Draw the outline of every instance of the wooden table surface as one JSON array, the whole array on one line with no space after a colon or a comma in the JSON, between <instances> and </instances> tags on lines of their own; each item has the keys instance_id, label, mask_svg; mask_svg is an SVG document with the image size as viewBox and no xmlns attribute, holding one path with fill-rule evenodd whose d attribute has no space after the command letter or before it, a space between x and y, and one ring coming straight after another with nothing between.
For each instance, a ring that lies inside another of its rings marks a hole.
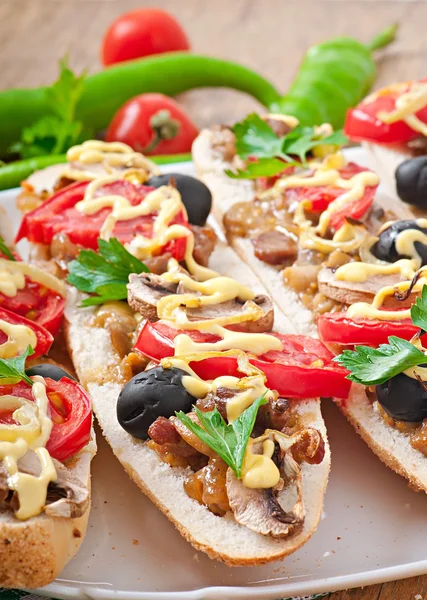
<instances>
[{"instance_id":1,"label":"wooden table surface","mask_svg":"<svg viewBox=\"0 0 427 600\"><path fill-rule=\"evenodd\" d=\"M99 59L100 40L104 30L115 17L126 10L146 5L163 7L176 14L189 34L196 52L236 60L255 69L274 82L279 89L286 90L297 68L303 52L309 45L337 35L352 35L366 41L388 23L398 22L400 26L398 41L383 53L379 61L378 85L400 80L427 76L427 2L406 0L300 0L296 1L278 0L144 0L0 0L0 88L35 86L51 82L56 76L58 59L68 52L73 68L94 71L100 68ZM256 101L235 92L220 90L199 90L184 94L181 99L200 126L218 122L230 123L258 107ZM427 600L427 576L330 595L332 600Z\"/></svg>"}]
</instances>

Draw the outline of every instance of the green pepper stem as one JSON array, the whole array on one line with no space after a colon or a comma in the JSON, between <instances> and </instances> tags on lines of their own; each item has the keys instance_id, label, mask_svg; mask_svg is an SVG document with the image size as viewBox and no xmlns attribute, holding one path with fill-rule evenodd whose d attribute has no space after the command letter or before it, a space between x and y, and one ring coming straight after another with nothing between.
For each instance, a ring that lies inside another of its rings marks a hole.
<instances>
[{"instance_id":1,"label":"green pepper stem","mask_svg":"<svg viewBox=\"0 0 427 600\"><path fill-rule=\"evenodd\" d=\"M399 27L399 23L394 23L381 31L368 45L367 43L367 48L372 52L387 46L395 40L397 31Z\"/></svg>"}]
</instances>

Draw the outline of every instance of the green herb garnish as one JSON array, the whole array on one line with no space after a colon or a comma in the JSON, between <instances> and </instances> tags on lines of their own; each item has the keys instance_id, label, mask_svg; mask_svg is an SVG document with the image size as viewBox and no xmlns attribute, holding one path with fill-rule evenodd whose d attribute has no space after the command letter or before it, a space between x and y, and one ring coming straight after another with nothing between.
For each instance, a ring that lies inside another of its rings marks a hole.
<instances>
[{"instance_id":1,"label":"green herb garnish","mask_svg":"<svg viewBox=\"0 0 427 600\"><path fill-rule=\"evenodd\" d=\"M0 358L0 379L23 380L32 386L34 382L29 378L25 372L25 365L26 359L34 353L33 347L28 346L24 353L17 357L4 359Z\"/></svg>"},{"instance_id":2,"label":"green herb garnish","mask_svg":"<svg viewBox=\"0 0 427 600\"><path fill-rule=\"evenodd\" d=\"M83 300L82 306L88 306L100 304L114 300L122 300L127 298L127 285L130 274L136 273L149 272L148 268L138 259L127 251L121 243L114 237L107 241L98 239L99 253L92 250L81 250L77 258L69 264L69 274L66 281L81 291L95 295Z\"/></svg>"},{"instance_id":3,"label":"green herb garnish","mask_svg":"<svg viewBox=\"0 0 427 600\"><path fill-rule=\"evenodd\" d=\"M8 259L12 261L16 261L16 260L11 251L6 244L3 238L3 237L0 236L0 254L2 254Z\"/></svg>"},{"instance_id":4,"label":"green herb garnish","mask_svg":"<svg viewBox=\"0 0 427 600\"><path fill-rule=\"evenodd\" d=\"M423 286L422 291L421 297L416 298L416 302L411 307L410 313L413 324L418 327L423 331L427 331L427 286Z\"/></svg>"},{"instance_id":5,"label":"green herb garnish","mask_svg":"<svg viewBox=\"0 0 427 600\"><path fill-rule=\"evenodd\" d=\"M328 145L341 146L346 143L347 139L342 131L337 131L327 136L317 133L316 127L298 126L281 138L277 137L271 127L258 115L253 113L241 122L234 125L233 129L236 139L236 153L243 159L250 157L256 157L258 162L248 163L245 170L238 170L236 173L227 169L226 173L229 177L238 179L277 175L288 166L293 165L305 164L307 153L317 146L322 145ZM299 158L300 162L295 161L295 157Z\"/></svg>"},{"instance_id":6,"label":"green herb garnish","mask_svg":"<svg viewBox=\"0 0 427 600\"><path fill-rule=\"evenodd\" d=\"M222 458L226 464L232 468L238 478L242 477L242 468L243 460L247 444L253 429L259 407L268 402L264 394L255 400L253 404L240 414L240 416L230 424L227 424L215 406L214 411L202 412L195 407L196 414L202 426L195 423L182 411L176 413L177 418L191 431L218 454Z\"/></svg>"},{"instance_id":7,"label":"green herb garnish","mask_svg":"<svg viewBox=\"0 0 427 600\"><path fill-rule=\"evenodd\" d=\"M50 154L60 154L66 151L71 146L90 138L92 132L85 129L84 124L76 118L77 105L83 92L83 86L86 74L84 73L77 77L69 67L67 58L63 58L60 62L60 72L58 80L50 87L45 89L45 102L53 114L41 118L32 125L23 129L20 140L10 148L10 152L18 152L23 159Z\"/></svg>"}]
</instances>

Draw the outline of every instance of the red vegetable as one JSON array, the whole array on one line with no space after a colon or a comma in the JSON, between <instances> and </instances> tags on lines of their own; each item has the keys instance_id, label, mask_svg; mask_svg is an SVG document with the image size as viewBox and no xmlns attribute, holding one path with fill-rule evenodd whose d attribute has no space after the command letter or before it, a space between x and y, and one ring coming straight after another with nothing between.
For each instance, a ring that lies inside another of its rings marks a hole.
<instances>
[{"instance_id":1,"label":"red vegetable","mask_svg":"<svg viewBox=\"0 0 427 600\"><path fill-rule=\"evenodd\" d=\"M302 200L307 200L311 202L311 210L314 212L322 212L327 209L330 203L347 191L341 188L330 186L317 186L315 187L307 187L289 188L286 192L287 197L298 202ZM356 219L361 219L371 206L376 192L377 186L366 186L364 194L362 198L346 203L344 207L333 214L330 221L330 225L331 229L336 230L342 226L346 217L350 217ZM343 179L349 179L357 174L369 170L354 163L350 163L338 171Z\"/></svg>"},{"instance_id":2,"label":"red vegetable","mask_svg":"<svg viewBox=\"0 0 427 600\"><path fill-rule=\"evenodd\" d=\"M134 150L147 154L173 154L190 152L194 140L199 133L198 129L185 113L176 101L162 94L154 93L147 93L132 98L121 107L115 115L107 131L106 138L108 142L118 141L130 145Z\"/></svg>"},{"instance_id":3,"label":"red vegetable","mask_svg":"<svg viewBox=\"0 0 427 600\"><path fill-rule=\"evenodd\" d=\"M394 335L409 340L420 330L414 325L410 319L391 321L376 320L357 318L359 319L352 319L346 316L346 313L341 313L325 313L318 318L317 324L320 339L326 343L335 343L343 345L366 345L374 347L388 342L388 337Z\"/></svg>"},{"instance_id":4,"label":"red vegetable","mask_svg":"<svg viewBox=\"0 0 427 600\"><path fill-rule=\"evenodd\" d=\"M150 55L176 51L184 51L190 49L189 41L183 29L174 16L165 11L155 8L143 8L123 14L112 23L104 35L102 46L102 61L105 66Z\"/></svg>"},{"instance_id":5,"label":"red vegetable","mask_svg":"<svg viewBox=\"0 0 427 600\"><path fill-rule=\"evenodd\" d=\"M49 331L37 323L34 322L21 316L3 308L0 308L0 319L14 325L22 325L31 328L37 337L37 345L33 348L34 352L31 358L36 358L44 354L47 354L53 342L53 337ZM0 345L6 342L8 337L2 330L0 324Z\"/></svg>"},{"instance_id":6,"label":"red vegetable","mask_svg":"<svg viewBox=\"0 0 427 600\"><path fill-rule=\"evenodd\" d=\"M111 209L107 207L92 215L86 215L78 211L75 206L83 197L89 182L80 182L68 186L60 191L31 212L25 214L17 235L17 241L23 238L27 238L32 242L50 244L54 236L59 233L65 233L72 242L86 248L97 250L100 230ZM123 243L131 241L135 235L140 234L150 239L153 235L153 224L156 214L152 214L125 221L119 221L113 231L113 235ZM104 186L98 191L98 195L109 194L116 194L126 197L132 205L139 205L153 188L134 184L127 181L118 181ZM169 242L158 253L169 252L180 262L184 257L186 246L186 238L180 238ZM170 224L180 224L188 227L186 216L181 212L172 220Z\"/></svg>"},{"instance_id":7,"label":"red vegetable","mask_svg":"<svg viewBox=\"0 0 427 600\"><path fill-rule=\"evenodd\" d=\"M53 422L53 428L46 447L52 457L62 462L75 454L85 446L90 440L92 420L91 401L84 389L74 381L64 377L59 381L55 381L49 378L45 378L47 394L50 401L51 418ZM0 385L0 396L10 395L34 401L31 386L23 381L16 384ZM10 424L14 422L10 413L1 412L0 417L0 422Z\"/></svg>"},{"instance_id":8,"label":"red vegetable","mask_svg":"<svg viewBox=\"0 0 427 600\"><path fill-rule=\"evenodd\" d=\"M319 396L347 398L351 383L346 379L347 371L332 362L333 355L319 340L297 335L285 335L274 333L273 335L282 341L283 351L271 351L258 357L251 357L250 362L264 372L267 378L267 385L284 397L299 398L310 398ZM151 359L157 360L174 355L174 338L181 333L187 334L194 340L200 342L214 342L218 340L217 336L196 331L181 331L170 327L166 324L160 321L155 323L146 322L135 345L136 348ZM228 375L239 376L236 358L223 356L190 363L191 368L203 379L213 379L219 376Z\"/></svg>"},{"instance_id":9,"label":"red vegetable","mask_svg":"<svg viewBox=\"0 0 427 600\"><path fill-rule=\"evenodd\" d=\"M402 120L387 124L381 121L378 117L378 113L383 111L387 113L394 111L396 106L396 99L409 90L413 82L404 82L382 89L366 98L355 108L348 111L344 130L345 134L353 141L367 141L387 144L408 142L420 134L410 127ZM427 123L427 105L415 114L422 122ZM427 80L420 80L424 82Z\"/></svg>"}]
</instances>

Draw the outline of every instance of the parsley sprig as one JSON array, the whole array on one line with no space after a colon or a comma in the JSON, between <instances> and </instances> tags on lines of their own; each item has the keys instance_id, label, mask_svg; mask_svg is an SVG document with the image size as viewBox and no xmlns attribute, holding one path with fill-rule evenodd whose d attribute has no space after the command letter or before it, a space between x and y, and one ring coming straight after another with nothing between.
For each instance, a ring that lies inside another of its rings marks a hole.
<instances>
[{"instance_id":1,"label":"parsley sprig","mask_svg":"<svg viewBox=\"0 0 427 600\"><path fill-rule=\"evenodd\" d=\"M127 285L130 274L136 273L149 272L148 268L138 259L127 251L121 243L114 237L107 241L98 239L99 253L92 250L81 250L77 258L69 264L69 274L66 281L81 291L95 295L83 300L82 306L89 306L101 304L114 300L122 300L127 298Z\"/></svg>"},{"instance_id":2,"label":"parsley sprig","mask_svg":"<svg viewBox=\"0 0 427 600\"><path fill-rule=\"evenodd\" d=\"M247 163L246 170L226 171L228 176L235 179L248 179L264 176L273 176L280 173L288 166L305 163L307 153L317 146L322 145L332 145L341 146L346 143L347 139L342 131L337 131L327 136L318 133L315 127L297 126L286 135L279 138L268 124L256 113L252 113L241 122L234 125L233 129L236 139L236 153L243 159L250 157L256 157L259 161ZM294 159L298 157L299 163Z\"/></svg>"},{"instance_id":3,"label":"parsley sprig","mask_svg":"<svg viewBox=\"0 0 427 600\"><path fill-rule=\"evenodd\" d=\"M387 344L380 345L377 349L365 346L356 346L354 350L346 350L332 360L351 371L346 378L366 386L377 385L384 383L393 377L412 367L427 364L427 355L410 342L395 336L390 336ZM423 331L427 331L427 285L422 288L422 294L411 307L411 318L413 323Z\"/></svg>"},{"instance_id":4,"label":"parsley sprig","mask_svg":"<svg viewBox=\"0 0 427 600\"><path fill-rule=\"evenodd\" d=\"M26 359L34 353L33 347L28 346L24 353L17 357L4 359L0 357L0 380L4 379L23 380L32 386L34 382L30 378L25 372L25 365Z\"/></svg>"},{"instance_id":5,"label":"parsley sprig","mask_svg":"<svg viewBox=\"0 0 427 600\"><path fill-rule=\"evenodd\" d=\"M12 261L16 261L16 260L8 246L6 244L4 239L0 235L0 254L1 254L7 258L7 259Z\"/></svg>"},{"instance_id":6,"label":"parsley sprig","mask_svg":"<svg viewBox=\"0 0 427 600\"><path fill-rule=\"evenodd\" d=\"M227 424L215 406L214 411L202 412L195 407L196 414L201 424L201 426L191 420L186 414L181 411L176 414L177 418L191 431L218 454L222 458L226 464L232 468L238 478L242 477L242 468L245 451L254 426L258 410L260 406L268 402L264 394L262 395L236 419L231 424Z\"/></svg>"},{"instance_id":7,"label":"parsley sprig","mask_svg":"<svg viewBox=\"0 0 427 600\"><path fill-rule=\"evenodd\" d=\"M20 142L15 143L9 151L19 153L22 158L30 158L42 155L63 153L70 147L91 137L92 132L85 129L84 124L76 117L77 105L83 92L83 86L86 73L76 76L70 68L66 57L60 61L60 73L57 81L52 86L45 89L45 100L52 113L40 119L30 126L23 129Z\"/></svg>"}]
</instances>

